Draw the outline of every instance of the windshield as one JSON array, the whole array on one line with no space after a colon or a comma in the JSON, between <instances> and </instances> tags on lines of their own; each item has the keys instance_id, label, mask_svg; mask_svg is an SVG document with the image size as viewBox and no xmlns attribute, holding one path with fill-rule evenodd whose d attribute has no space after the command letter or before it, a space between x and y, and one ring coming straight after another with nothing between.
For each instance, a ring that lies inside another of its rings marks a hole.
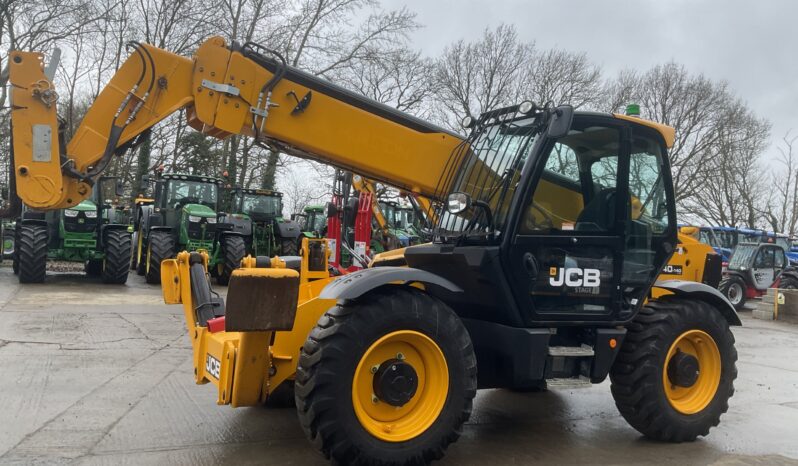
<instances>
[{"instance_id":1,"label":"windshield","mask_svg":"<svg viewBox=\"0 0 798 466\"><path fill-rule=\"evenodd\" d=\"M469 195L473 201L486 203L490 208L493 219L494 233L499 234L504 225L511 200L527 157L533 146L535 138L543 128L535 118L525 118L519 120L490 125L476 130L454 155L455 160L462 160L461 167L452 186L451 192L463 192ZM470 234L488 235L485 209L480 208L472 208L456 216L446 211L442 215L437 234L444 237L458 236L466 231Z\"/></svg>"},{"instance_id":2,"label":"windshield","mask_svg":"<svg viewBox=\"0 0 798 466\"><path fill-rule=\"evenodd\" d=\"M714 231L715 237L718 239L720 247L729 249L733 249L737 243L737 232L733 230L721 230L719 229Z\"/></svg>"},{"instance_id":3,"label":"windshield","mask_svg":"<svg viewBox=\"0 0 798 466\"><path fill-rule=\"evenodd\" d=\"M384 203L380 203L382 212L388 227L393 228L397 228L402 227L398 224L397 211L396 206L392 204L382 202Z\"/></svg>"},{"instance_id":4,"label":"windshield","mask_svg":"<svg viewBox=\"0 0 798 466\"><path fill-rule=\"evenodd\" d=\"M323 214L322 212L312 212L309 217L309 222L310 231L319 232L323 231L326 225L327 218Z\"/></svg>"},{"instance_id":5,"label":"windshield","mask_svg":"<svg viewBox=\"0 0 798 466\"><path fill-rule=\"evenodd\" d=\"M255 194L242 193L238 195L236 205L240 206L241 211L250 215L255 214L259 214L267 216L280 216L282 212L282 202L281 197Z\"/></svg>"},{"instance_id":6,"label":"windshield","mask_svg":"<svg viewBox=\"0 0 798 466\"><path fill-rule=\"evenodd\" d=\"M731 269L738 270L750 266L751 260L757 249L757 245L751 245L739 244L735 250L730 260L728 268Z\"/></svg>"},{"instance_id":7,"label":"windshield","mask_svg":"<svg viewBox=\"0 0 798 466\"><path fill-rule=\"evenodd\" d=\"M415 225L415 215L414 211L410 208L401 208L398 213L398 220L400 224L403 228L408 228Z\"/></svg>"},{"instance_id":8,"label":"windshield","mask_svg":"<svg viewBox=\"0 0 798 466\"><path fill-rule=\"evenodd\" d=\"M167 199L168 206L177 209L188 204L201 204L216 210L218 193L218 189L217 185L209 183L183 180L169 180Z\"/></svg>"}]
</instances>

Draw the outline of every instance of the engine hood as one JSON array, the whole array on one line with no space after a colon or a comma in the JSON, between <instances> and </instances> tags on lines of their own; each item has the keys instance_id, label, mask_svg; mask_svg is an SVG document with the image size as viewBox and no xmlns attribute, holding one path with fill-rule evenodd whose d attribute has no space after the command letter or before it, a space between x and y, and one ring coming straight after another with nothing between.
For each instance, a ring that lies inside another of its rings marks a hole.
<instances>
[{"instance_id":1,"label":"engine hood","mask_svg":"<svg viewBox=\"0 0 798 466\"><path fill-rule=\"evenodd\" d=\"M201 204L188 204L183 207L184 212L189 215L208 218L212 217L216 217L216 212L209 207Z\"/></svg>"}]
</instances>

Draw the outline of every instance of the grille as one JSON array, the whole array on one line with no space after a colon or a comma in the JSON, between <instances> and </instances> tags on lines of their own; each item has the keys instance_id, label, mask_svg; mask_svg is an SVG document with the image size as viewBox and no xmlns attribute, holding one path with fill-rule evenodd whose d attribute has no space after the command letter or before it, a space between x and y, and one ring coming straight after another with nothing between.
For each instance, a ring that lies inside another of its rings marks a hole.
<instances>
[{"instance_id":1,"label":"grille","mask_svg":"<svg viewBox=\"0 0 798 466\"><path fill-rule=\"evenodd\" d=\"M85 217L84 212L79 212L76 217L64 217L64 230L71 233L89 233L96 230L97 223L97 219L95 218L90 219Z\"/></svg>"}]
</instances>

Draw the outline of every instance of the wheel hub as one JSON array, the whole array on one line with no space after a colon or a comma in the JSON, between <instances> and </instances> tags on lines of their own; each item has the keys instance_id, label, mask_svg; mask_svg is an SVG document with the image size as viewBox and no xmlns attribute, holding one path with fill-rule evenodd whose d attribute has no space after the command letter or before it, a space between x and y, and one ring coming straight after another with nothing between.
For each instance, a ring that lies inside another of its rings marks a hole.
<instances>
[{"instance_id":1,"label":"wheel hub","mask_svg":"<svg viewBox=\"0 0 798 466\"><path fill-rule=\"evenodd\" d=\"M392 406L401 407L411 400L416 393L418 386L418 376L415 370L410 364L398 359L391 359L382 363L377 370L374 376L373 385L374 392L378 399Z\"/></svg>"},{"instance_id":2,"label":"wheel hub","mask_svg":"<svg viewBox=\"0 0 798 466\"><path fill-rule=\"evenodd\" d=\"M698 359L693 355L677 350L676 354L673 355L668 364L667 371L668 377L672 384L681 387L688 388L693 386L698 379L700 371Z\"/></svg>"}]
</instances>

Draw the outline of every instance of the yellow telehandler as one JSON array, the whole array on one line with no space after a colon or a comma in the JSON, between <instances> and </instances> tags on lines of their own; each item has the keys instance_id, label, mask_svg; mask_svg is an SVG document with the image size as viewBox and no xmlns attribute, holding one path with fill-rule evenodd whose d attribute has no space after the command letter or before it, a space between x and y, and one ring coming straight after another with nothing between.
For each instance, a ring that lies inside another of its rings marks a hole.
<instances>
[{"instance_id":1,"label":"yellow telehandler","mask_svg":"<svg viewBox=\"0 0 798 466\"><path fill-rule=\"evenodd\" d=\"M171 113L184 109L190 126L212 137L246 134L274 150L327 163L441 203L432 243L405 248L403 266L373 267L339 277L328 276L326 241L304 239L300 257L246 258L231 277L226 304L210 291L206 254L184 252L161 265L164 301L182 304L193 349L194 381L218 386L217 402L235 407L266 403L282 389L294 387L300 423L315 447L339 464L423 464L442 457L469 417L477 388L577 387L611 379L611 391L621 415L638 431L654 439L681 443L707 434L727 409L736 376L736 352L730 326L741 325L735 310L716 289L671 268L667 281L661 273L678 248L676 212L667 150L675 140L673 128L631 116L574 111L571 107L525 102L464 119L466 138L353 93L287 65L278 53L256 44L228 44L218 36L205 41L190 59L145 44L131 43L133 52L94 102L70 142L60 139L56 116L57 95L41 54L12 50L8 64L13 105L13 182L21 201L38 210L65 208L84 200L110 159L136 143L139 136ZM22 218L20 228L39 228Z\"/></svg>"}]
</instances>

